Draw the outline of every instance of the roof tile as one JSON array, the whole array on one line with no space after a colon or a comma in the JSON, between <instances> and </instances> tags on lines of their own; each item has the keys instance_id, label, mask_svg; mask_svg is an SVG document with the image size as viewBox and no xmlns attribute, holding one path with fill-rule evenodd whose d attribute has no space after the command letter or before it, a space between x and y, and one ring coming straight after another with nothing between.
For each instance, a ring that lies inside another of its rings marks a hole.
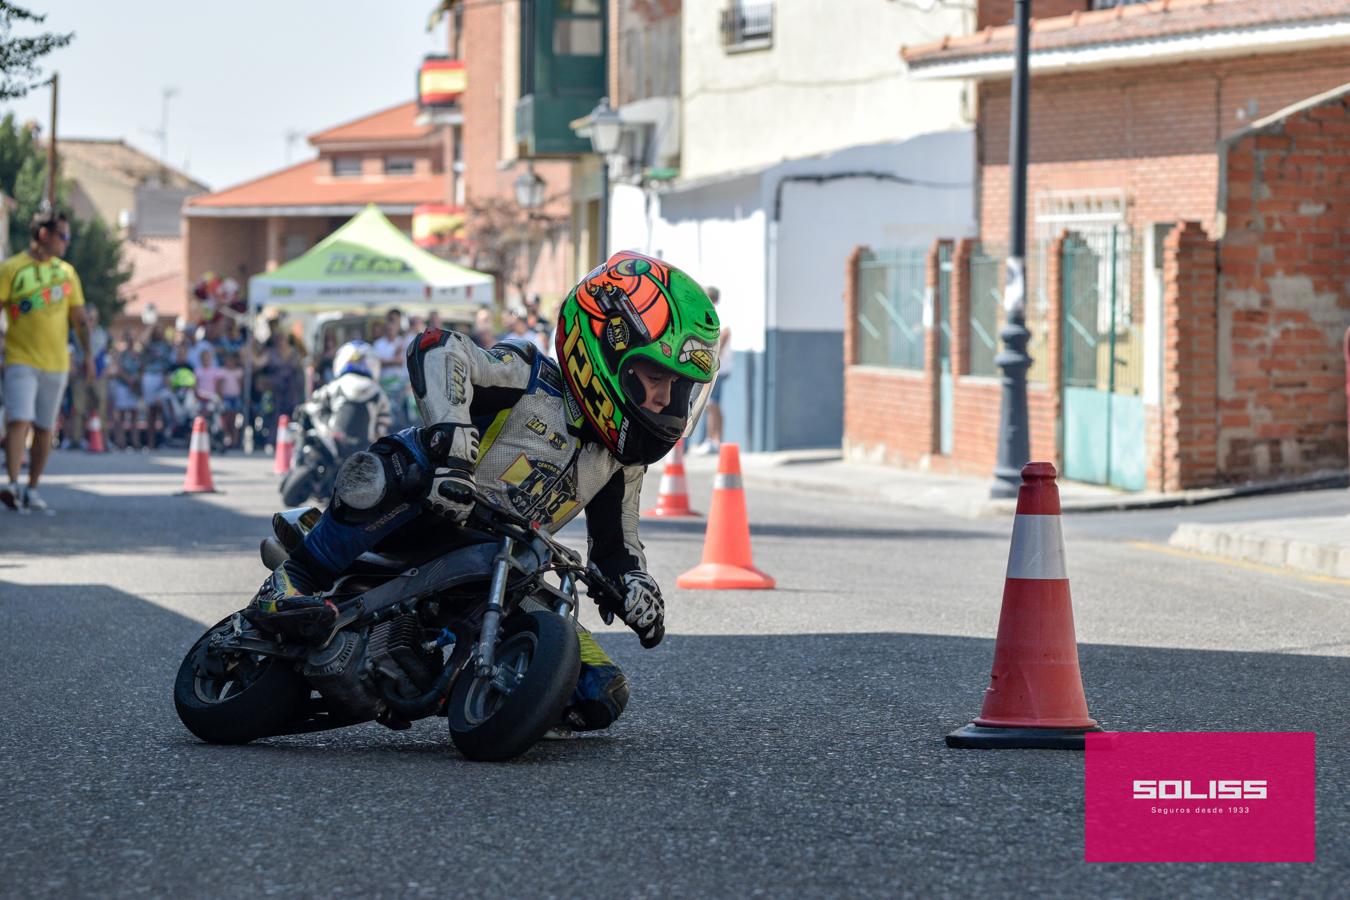
<instances>
[{"instance_id":1,"label":"roof tile","mask_svg":"<svg viewBox=\"0 0 1350 900\"><path fill-rule=\"evenodd\" d=\"M1031 45L1032 52L1088 45L1148 39L1219 30L1231 30L1299 22L1350 18L1350 0L1176 0L1155 0L1149 3L1118 6L1107 10L1077 12L1063 16L1032 20ZM901 55L911 67L1012 53L1015 33L1014 26L1008 25L901 50Z\"/></svg>"}]
</instances>

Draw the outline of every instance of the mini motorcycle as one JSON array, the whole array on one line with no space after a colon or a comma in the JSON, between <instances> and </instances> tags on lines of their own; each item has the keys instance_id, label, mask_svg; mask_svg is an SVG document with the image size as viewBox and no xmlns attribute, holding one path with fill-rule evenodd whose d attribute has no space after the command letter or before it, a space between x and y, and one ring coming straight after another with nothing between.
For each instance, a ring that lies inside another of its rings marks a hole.
<instances>
[{"instance_id":1,"label":"mini motorcycle","mask_svg":"<svg viewBox=\"0 0 1350 900\"><path fill-rule=\"evenodd\" d=\"M439 526L397 548L362 555L325 595L340 609L334 628L320 646L296 644L259 630L238 612L214 625L191 647L179 668L173 690L179 720L196 736L212 744L240 744L266 737L327 730L372 721L398 731L427 716L445 716L453 745L469 760L500 761L523 754L551 728L559 725L580 673L579 643L575 628L579 583L604 610L622 607L622 595L600 572L520 515L497 506L480 494L470 518L455 536L446 534L453 526ZM280 512L273 518L274 537L264 539L260 548L264 563L274 570L320 518L317 508Z\"/></svg>"}]
</instances>

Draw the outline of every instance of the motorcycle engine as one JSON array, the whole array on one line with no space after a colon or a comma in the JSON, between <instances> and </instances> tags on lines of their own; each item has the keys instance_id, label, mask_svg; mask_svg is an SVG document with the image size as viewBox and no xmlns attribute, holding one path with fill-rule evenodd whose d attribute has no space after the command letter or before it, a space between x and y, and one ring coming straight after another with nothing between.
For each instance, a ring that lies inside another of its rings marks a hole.
<instances>
[{"instance_id":1,"label":"motorcycle engine","mask_svg":"<svg viewBox=\"0 0 1350 900\"><path fill-rule=\"evenodd\" d=\"M421 629L415 615L405 614L377 624L367 631L342 631L329 645L310 653L300 672L330 704L348 714L364 719L376 718L385 708L377 679L382 677L393 683L400 696L411 698L428 689L439 673L441 657L437 648L424 648L421 643Z\"/></svg>"}]
</instances>

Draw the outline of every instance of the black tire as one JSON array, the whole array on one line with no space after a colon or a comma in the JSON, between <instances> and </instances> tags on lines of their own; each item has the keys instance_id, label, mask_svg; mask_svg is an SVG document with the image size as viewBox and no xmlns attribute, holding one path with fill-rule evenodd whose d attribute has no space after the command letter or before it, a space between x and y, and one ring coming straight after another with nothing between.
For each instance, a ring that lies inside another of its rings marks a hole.
<instances>
[{"instance_id":1,"label":"black tire","mask_svg":"<svg viewBox=\"0 0 1350 900\"><path fill-rule=\"evenodd\" d=\"M284 477L280 488L283 506L287 508L294 508L305 504L313 494L316 478L308 466L293 467Z\"/></svg>"},{"instance_id":2,"label":"black tire","mask_svg":"<svg viewBox=\"0 0 1350 900\"><path fill-rule=\"evenodd\" d=\"M571 623L553 612L535 611L513 615L505 624L497 647L497 660L521 673L522 678L511 693L505 695L467 669L458 677L450 694L447 715L451 740L466 758L477 761L505 761L526 752L550 728L558 724L579 677L580 661L578 638Z\"/></svg>"},{"instance_id":3,"label":"black tire","mask_svg":"<svg viewBox=\"0 0 1350 900\"><path fill-rule=\"evenodd\" d=\"M214 744L240 744L281 733L300 717L310 693L309 685L289 661L267 656L239 656L227 662L223 673L214 676L198 672L198 656L211 653L208 643L212 635L231 628L231 619L227 618L204 634L190 649L179 668L174 687L175 708L182 723L198 738Z\"/></svg>"}]
</instances>

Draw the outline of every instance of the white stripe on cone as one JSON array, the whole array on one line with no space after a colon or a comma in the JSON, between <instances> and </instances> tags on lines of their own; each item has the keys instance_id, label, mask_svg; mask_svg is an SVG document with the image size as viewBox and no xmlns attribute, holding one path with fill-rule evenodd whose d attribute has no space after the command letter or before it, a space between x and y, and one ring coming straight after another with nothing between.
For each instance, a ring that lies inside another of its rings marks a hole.
<instances>
[{"instance_id":1,"label":"white stripe on cone","mask_svg":"<svg viewBox=\"0 0 1350 900\"><path fill-rule=\"evenodd\" d=\"M738 489L742 488L742 480L740 474L730 474L718 473L714 479L714 489Z\"/></svg>"},{"instance_id":2,"label":"white stripe on cone","mask_svg":"<svg viewBox=\"0 0 1350 900\"><path fill-rule=\"evenodd\" d=\"M1018 514L1015 519L1007 573L1008 578L1043 580L1063 580L1068 578L1060 515L1036 515Z\"/></svg>"},{"instance_id":3,"label":"white stripe on cone","mask_svg":"<svg viewBox=\"0 0 1350 900\"><path fill-rule=\"evenodd\" d=\"M660 481L659 488L659 495L683 495L687 494L686 478L682 475L677 475L663 474Z\"/></svg>"},{"instance_id":4,"label":"white stripe on cone","mask_svg":"<svg viewBox=\"0 0 1350 900\"><path fill-rule=\"evenodd\" d=\"M189 453L209 453L210 444L208 434L203 430L198 430L194 429L190 439Z\"/></svg>"}]
</instances>

